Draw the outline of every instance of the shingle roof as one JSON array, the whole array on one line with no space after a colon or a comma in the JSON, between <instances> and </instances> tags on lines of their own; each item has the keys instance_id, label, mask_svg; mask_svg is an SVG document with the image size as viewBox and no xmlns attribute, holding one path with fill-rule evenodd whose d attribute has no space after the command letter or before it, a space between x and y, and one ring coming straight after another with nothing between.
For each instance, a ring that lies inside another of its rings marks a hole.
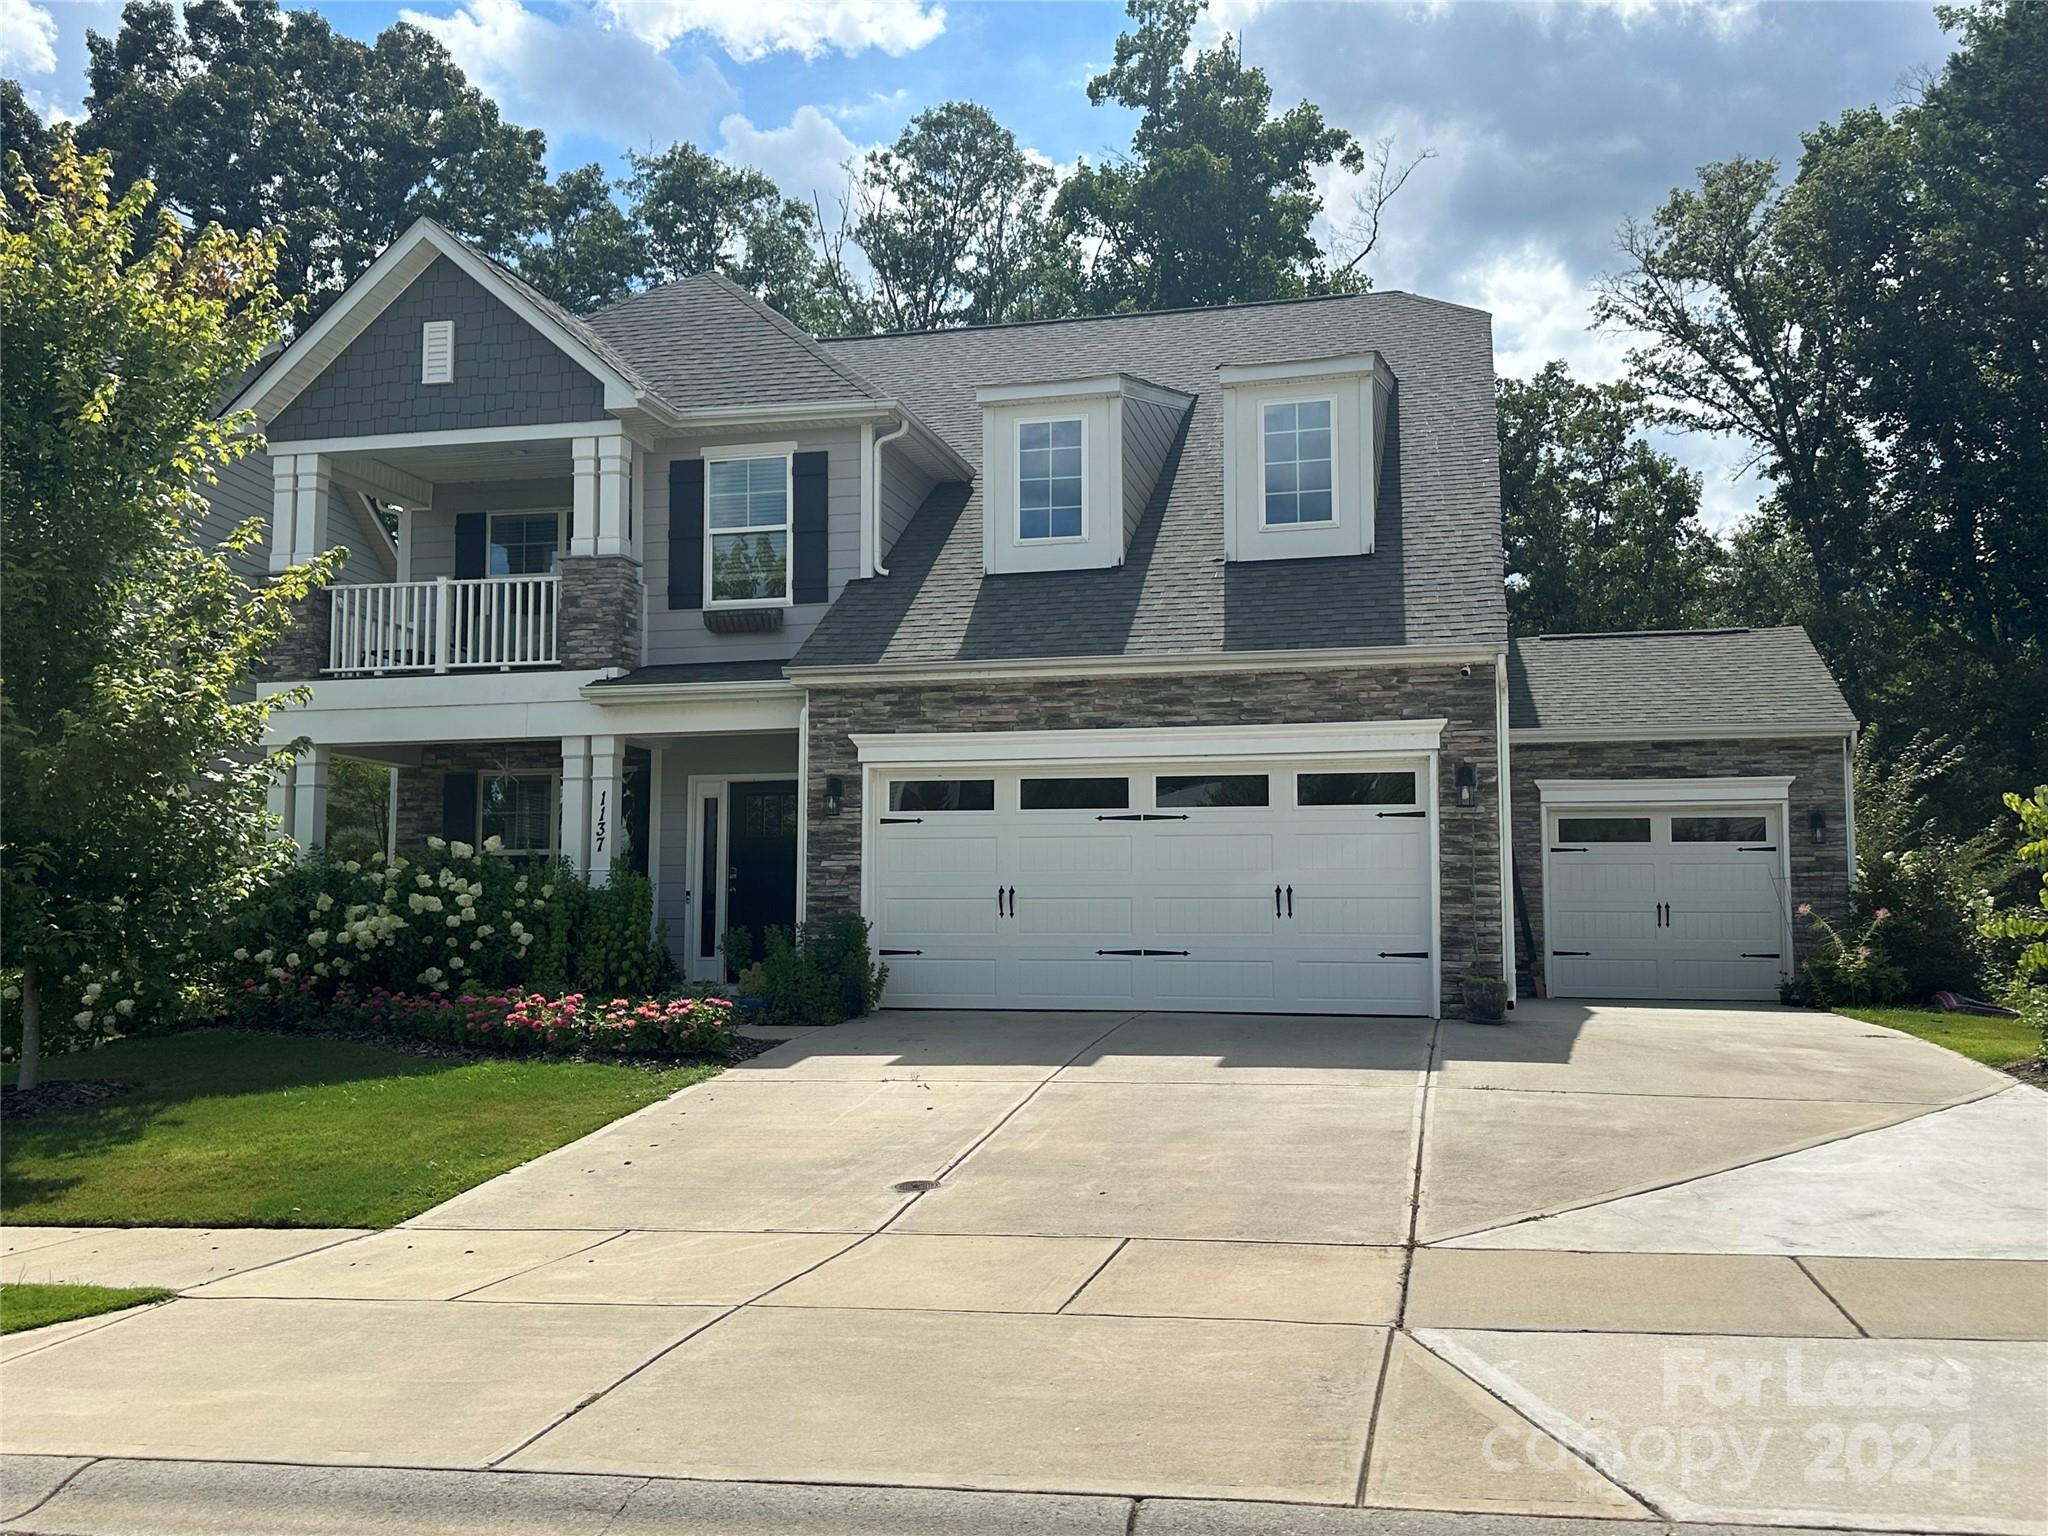
<instances>
[{"instance_id":1,"label":"shingle roof","mask_svg":"<svg viewBox=\"0 0 2048 1536\"><path fill-rule=\"evenodd\" d=\"M704 273L630 296L592 314L584 323L618 352L632 358L658 394L678 411L732 405L797 404L881 397L879 392L850 365L768 306L720 274Z\"/></svg>"},{"instance_id":2,"label":"shingle roof","mask_svg":"<svg viewBox=\"0 0 2048 1536\"><path fill-rule=\"evenodd\" d=\"M782 681L785 663L782 659L678 663L643 666L616 677L601 679L590 686L601 689L724 683Z\"/></svg>"},{"instance_id":3,"label":"shingle roof","mask_svg":"<svg viewBox=\"0 0 2048 1536\"><path fill-rule=\"evenodd\" d=\"M851 582L798 654L796 666L1228 652L1409 644L1499 646L1507 637L1500 561L1497 445L1489 317L1473 310L1394 292L1336 298L832 341L825 348L907 406L969 462L979 465L983 440L974 387L993 380L1131 374L1196 398L1120 569L984 576L979 485L938 487L889 554L890 577ZM1223 558L1221 364L1321 356L1376 349L1397 378L1382 469L1374 555L1226 564Z\"/></svg>"},{"instance_id":4,"label":"shingle roof","mask_svg":"<svg viewBox=\"0 0 2048 1536\"><path fill-rule=\"evenodd\" d=\"M1818 736L1846 733L1857 723L1827 667L1801 627L1544 636L1516 638L1509 651L1510 724L1515 729L1612 731L1744 726L1764 730L1812 727Z\"/></svg>"}]
</instances>

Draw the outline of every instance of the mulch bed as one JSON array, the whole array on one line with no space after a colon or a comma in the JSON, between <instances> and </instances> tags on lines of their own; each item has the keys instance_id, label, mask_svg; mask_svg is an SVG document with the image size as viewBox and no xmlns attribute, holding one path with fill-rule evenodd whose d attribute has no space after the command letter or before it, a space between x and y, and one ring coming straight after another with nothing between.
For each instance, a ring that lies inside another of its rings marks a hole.
<instances>
[{"instance_id":1,"label":"mulch bed","mask_svg":"<svg viewBox=\"0 0 2048 1536\"><path fill-rule=\"evenodd\" d=\"M454 1061L473 1062L514 1059L578 1061L632 1067L656 1071L682 1066L730 1065L756 1056L784 1042L737 1036L730 1051L719 1055L699 1053L635 1056L493 1052L452 1043L374 1031L314 1031L246 1024L220 1026L294 1038L314 1037L368 1045L403 1054Z\"/></svg>"},{"instance_id":2,"label":"mulch bed","mask_svg":"<svg viewBox=\"0 0 2048 1536\"><path fill-rule=\"evenodd\" d=\"M2008 1064L2003 1070L2013 1078L2048 1091L2048 1056L2041 1056Z\"/></svg>"},{"instance_id":3,"label":"mulch bed","mask_svg":"<svg viewBox=\"0 0 2048 1536\"><path fill-rule=\"evenodd\" d=\"M112 1080L69 1079L44 1082L26 1092L12 1085L0 1086L0 1118L10 1119L82 1109L130 1091L132 1085Z\"/></svg>"}]
</instances>

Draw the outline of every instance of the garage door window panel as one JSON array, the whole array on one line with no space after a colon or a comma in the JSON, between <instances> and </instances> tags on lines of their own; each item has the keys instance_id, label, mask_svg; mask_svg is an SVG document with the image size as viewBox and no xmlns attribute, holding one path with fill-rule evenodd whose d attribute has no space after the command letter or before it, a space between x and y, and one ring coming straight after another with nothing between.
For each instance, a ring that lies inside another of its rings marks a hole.
<instances>
[{"instance_id":1,"label":"garage door window panel","mask_svg":"<svg viewBox=\"0 0 2048 1536\"><path fill-rule=\"evenodd\" d=\"M1765 841L1768 835L1767 820L1764 816L1682 816L1672 817L1671 836L1674 843L1716 844L1725 843L1752 843Z\"/></svg>"},{"instance_id":2,"label":"garage door window panel","mask_svg":"<svg viewBox=\"0 0 2048 1536\"><path fill-rule=\"evenodd\" d=\"M939 780L891 781L889 789L889 806L893 813L989 812L994 810L994 781L990 779L951 779Z\"/></svg>"},{"instance_id":3,"label":"garage door window panel","mask_svg":"<svg viewBox=\"0 0 2048 1536\"><path fill-rule=\"evenodd\" d=\"M1648 844L1652 839L1652 820L1648 817L1596 817L1560 817L1558 821L1558 839L1566 843L1631 843Z\"/></svg>"},{"instance_id":4,"label":"garage door window panel","mask_svg":"<svg viewBox=\"0 0 2048 1536\"><path fill-rule=\"evenodd\" d=\"M1262 774L1230 774L1226 775L1158 775L1155 787L1155 805L1162 810L1262 808L1270 804L1269 776Z\"/></svg>"},{"instance_id":5,"label":"garage door window panel","mask_svg":"<svg viewBox=\"0 0 2048 1536\"><path fill-rule=\"evenodd\" d=\"M1094 810L1125 810L1130 806L1130 790L1128 777L1026 777L1019 782L1019 808L1024 811Z\"/></svg>"},{"instance_id":6,"label":"garage door window panel","mask_svg":"<svg viewBox=\"0 0 2048 1536\"><path fill-rule=\"evenodd\" d=\"M1342 773L1303 773L1297 776L1297 804L1303 807L1383 806L1411 807L1416 804L1417 775L1413 772L1346 772Z\"/></svg>"}]
</instances>

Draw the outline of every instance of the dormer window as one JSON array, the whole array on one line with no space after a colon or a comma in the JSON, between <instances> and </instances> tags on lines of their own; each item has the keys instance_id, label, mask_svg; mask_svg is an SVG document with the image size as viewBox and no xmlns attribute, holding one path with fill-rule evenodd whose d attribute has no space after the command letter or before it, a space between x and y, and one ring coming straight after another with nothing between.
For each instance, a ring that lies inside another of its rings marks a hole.
<instances>
[{"instance_id":1,"label":"dormer window","mask_svg":"<svg viewBox=\"0 0 2048 1536\"><path fill-rule=\"evenodd\" d=\"M1374 550L1376 498L1394 378L1377 353L1363 352L1281 361L1225 364L1217 369L1224 433L1223 511L1226 559L1233 562L1366 555Z\"/></svg>"},{"instance_id":2,"label":"dormer window","mask_svg":"<svg viewBox=\"0 0 2048 1536\"><path fill-rule=\"evenodd\" d=\"M1016 538L1021 542L1044 542L1085 538L1084 451L1084 419L1074 417L1017 423L1017 493Z\"/></svg>"},{"instance_id":3,"label":"dormer window","mask_svg":"<svg viewBox=\"0 0 2048 1536\"><path fill-rule=\"evenodd\" d=\"M1263 519L1267 528L1311 526L1331 523L1335 518L1332 472L1332 402L1331 398L1264 405L1262 413Z\"/></svg>"},{"instance_id":4,"label":"dormer window","mask_svg":"<svg viewBox=\"0 0 2048 1536\"><path fill-rule=\"evenodd\" d=\"M983 412L982 509L984 568L989 574L1103 568L1120 565L1151 500L1160 471L1180 432L1193 397L1126 375L1113 375L980 386L975 393Z\"/></svg>"}]
</instances>

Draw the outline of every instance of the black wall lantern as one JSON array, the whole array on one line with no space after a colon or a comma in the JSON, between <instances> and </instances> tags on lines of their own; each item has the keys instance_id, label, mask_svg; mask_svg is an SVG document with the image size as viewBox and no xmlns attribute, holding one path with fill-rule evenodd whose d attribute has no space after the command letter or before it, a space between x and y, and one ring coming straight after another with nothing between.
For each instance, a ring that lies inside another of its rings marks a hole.
<instances>
[{"instance_id":1,"label":"black wall lantern","mask_svg":"<svg viewBox=\"0 0 2048 1536\"><path fill-rule=\"evenodd\" d=\"M1809 822L1810 834L1812 843L1817 846L1825 845L1827 840L1827 822L1825 811L1818 806L1810 811Z\"/></svg>"},{"instance_id":2,"label":"black wall lantern","mask_svg":"<svg viewBox=\"0 0 2048 1536\"><path fill-rule=\"evenodd\" d=\"M838 817L842 812L844 786L843 779L837 776L828 776L825 781L823 808L825 817Z\"/></svg>"},{"instance_id":3,"label":"black wall lantern","mask_svg":"<svg viewBox=\"0 0 2048 1536\"><path fill-rule=\"evenodd\" d=\"M1472 808L1476 802L1476 774L1474 766L1470 761L1460 761L1455 765L1454 780L1457 804L1462 808Z\"/></svg>"}]
</instances>

